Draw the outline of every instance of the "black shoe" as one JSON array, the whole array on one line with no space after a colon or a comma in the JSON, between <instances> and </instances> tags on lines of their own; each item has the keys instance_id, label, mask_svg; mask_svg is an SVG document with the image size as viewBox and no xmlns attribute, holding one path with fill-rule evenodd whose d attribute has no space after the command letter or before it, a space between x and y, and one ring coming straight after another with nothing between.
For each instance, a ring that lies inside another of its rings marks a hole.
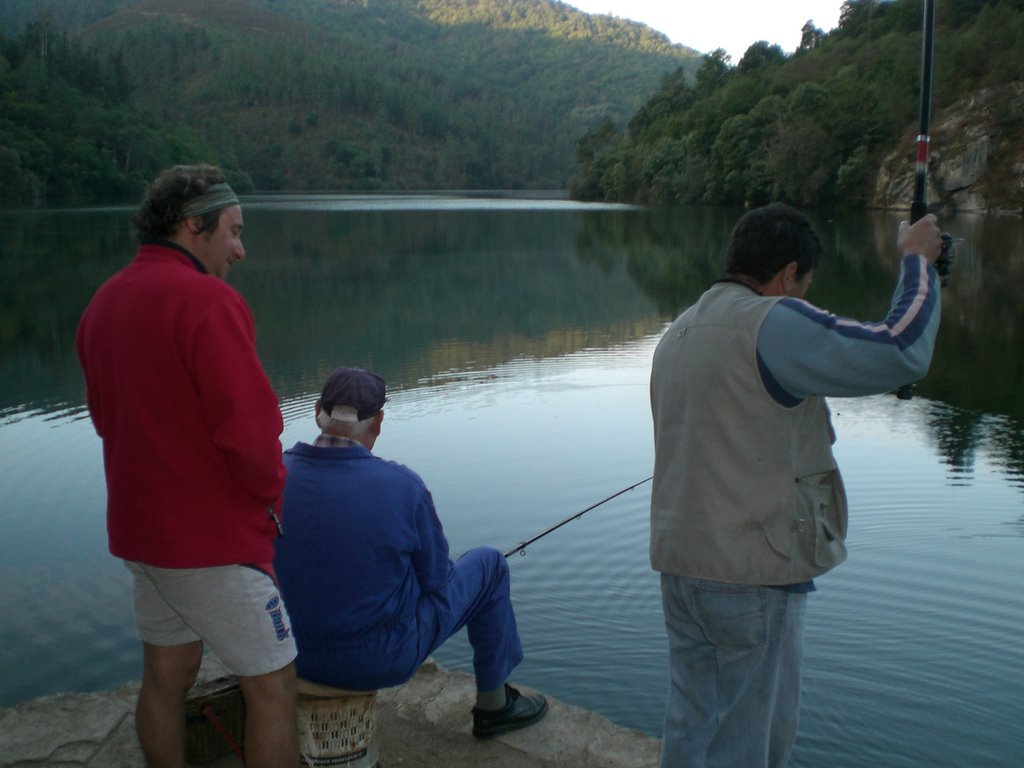
<instances>
[{"instance_id":1,"label":"black shoe","mask_svg":"<svg viewBox=\"0 0 1024 768\"><path fill-rule=\"evenodd\" d=\"M548 705L545 697L541 695L525 696L516 689L505 683L506 701L504 707L498 710L485 710L473 707L473 736L479 739L488 739L510 731L526 727L540 721L547 712Z\"/></svg>"}]
</instances>

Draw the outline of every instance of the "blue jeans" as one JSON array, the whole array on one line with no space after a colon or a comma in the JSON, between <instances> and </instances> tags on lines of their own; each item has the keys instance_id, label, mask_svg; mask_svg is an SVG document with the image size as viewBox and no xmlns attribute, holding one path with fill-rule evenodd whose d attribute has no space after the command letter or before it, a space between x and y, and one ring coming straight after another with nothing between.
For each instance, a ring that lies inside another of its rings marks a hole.
<instances>
[{"instance_id":1,"label":"blue jeans","mask_svg":"<svg viewBox=\"0 0 1024 768\"><path fill-rule=\"evenodd\" d=\"M786 765L796 739L800 693L800 671L807 595L759 586L733 584L661 574L662 601L669 644L670 678L660 768L779 768Z\"/></svg>"}]
</instances>

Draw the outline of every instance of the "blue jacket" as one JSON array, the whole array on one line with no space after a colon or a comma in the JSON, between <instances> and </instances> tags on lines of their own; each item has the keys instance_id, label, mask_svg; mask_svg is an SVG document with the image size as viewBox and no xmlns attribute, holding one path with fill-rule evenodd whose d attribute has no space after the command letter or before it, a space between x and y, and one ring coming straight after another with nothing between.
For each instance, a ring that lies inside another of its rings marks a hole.
<instances>
[{"instance_id":1,"label":"blue jacket","mask_svg":"<svg viewBox=\"0 0 1024 768\"><path fill-rule=\"evenodd\" d=\"M902 260L899 279L887 317L881 322L863 322L834 315L800 299L785 297L779 300L763 322L757 341L757 361L763 383L774 400L784 407L792 407L808 396L852 397L883 393L921 378L928 372L940 319L940 281L936 271L922 255L905 255Z\"/></svg>"},{"instance_id":2,"label":"blue jacket","mask_svg":"<svg viewBox=\"0 0 1024 768\"><path fill-rule=\"evenodd\" d=\"M299 442L283 455L288 474L283 498L288 522L284 537L277 540L275 566L299 650L297 662L299 676L329 685L366 690L400 684L415 674L421 660L416 629L419 596L439 591L452 570L448 546L430 494L419 475L402 465L375 457L365 447L319 447Z\"/></svg>"}]
</instances>

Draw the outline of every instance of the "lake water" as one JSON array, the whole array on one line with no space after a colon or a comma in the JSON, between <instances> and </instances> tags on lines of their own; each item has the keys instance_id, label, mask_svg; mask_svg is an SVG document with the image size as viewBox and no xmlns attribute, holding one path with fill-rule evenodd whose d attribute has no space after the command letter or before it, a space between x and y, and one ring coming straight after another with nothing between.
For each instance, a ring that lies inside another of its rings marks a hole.
<instances>
[{"instance_id":1,"label":"lake water","mask_svg":"<svg viewBox=\"0 0 1024 768\"><path fill-rule=\"evenodd\" d=\"M722 251L738 211L718 209L659 211L532 197L421 195L396 197L254 197L244 201L248 258L230 276L254 309L260 353L283 406L286 446L315 435L311 411L323 377L337 363L374 368L388 380L392 395L376 453L414 467L431 489L455 554L478 544L507 549L651 473L652 451L647 387L651 354L664 327L719 274ZM909 403L889 396L831 401L851 510L848 562L820 579L809 601L802 718L793 766L1011 766L1024 760L1024 354L1024 224L1017 220L962 216L943 225L963 239L950 288L944 289L942 330L932 370ZM56 691L106 689L138 677L140 652L131 625L128 574L106 551L101 448L87 417L72 343L78 317L97 286L133 254L128 206L0 213L0 706ZM658 737L667 676L658 582L647 561L649 483L587 513L511 558L514 599L527 658L513 679ZM814 213L827 250L809 299L838 313L881 320L896 276L895 215ZM454 638L436 656L449 668L471 669L465 636Z\"/></svg>"}]
</instances>

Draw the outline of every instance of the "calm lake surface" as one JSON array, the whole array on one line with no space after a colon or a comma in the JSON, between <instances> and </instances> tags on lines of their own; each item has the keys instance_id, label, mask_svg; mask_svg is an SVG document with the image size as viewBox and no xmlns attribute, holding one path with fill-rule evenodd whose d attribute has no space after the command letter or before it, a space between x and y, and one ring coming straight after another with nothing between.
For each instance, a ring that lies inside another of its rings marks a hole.
<instances>
[{"instance_id":1,"label":"calm lake surface","mask_svg":"<svg viewBox=\"0 0 1024 768\"><path fill-rule=\"evenodd\" d=\"M253 197L244 201L247 259L230 277L254 309L260 353L283 406L286 447L316 434L311 411L323 377L337 363L373 368L388 380L391 396L377 454L411 465L429 484L455 554L480 544L506 549L650 474L653 456L647 389L651 354L664 327L720 273L721 255L738 210L660 210L577 204L557 199L424 195L395 197ZM1024 304L1024 224L1019 220L962 216L942 223L963 240L951 284L944 292L942 329L932 370L909 403L890 396L831 401L851 510L848 562L823 577L809 601L802 716L794 766L1012 766L1024 760ZM79 315L98 285L134 254L128 207L0 212L0 706L61 690L87 691L114 687L139 676L140 649L131 626L128 573L106 550L101 446L85 413L73 339ZM649 483L586 514L511 558L514 598L527 658L513 679L659 737L667 670L657 577L647 561ZM836 313L881 320L887 309L898 264L893 241L897 215L812 213L828 252L808 298ZM448 668L471 669L464 633L436 654Z\"/></svg>"}]
</instances>

